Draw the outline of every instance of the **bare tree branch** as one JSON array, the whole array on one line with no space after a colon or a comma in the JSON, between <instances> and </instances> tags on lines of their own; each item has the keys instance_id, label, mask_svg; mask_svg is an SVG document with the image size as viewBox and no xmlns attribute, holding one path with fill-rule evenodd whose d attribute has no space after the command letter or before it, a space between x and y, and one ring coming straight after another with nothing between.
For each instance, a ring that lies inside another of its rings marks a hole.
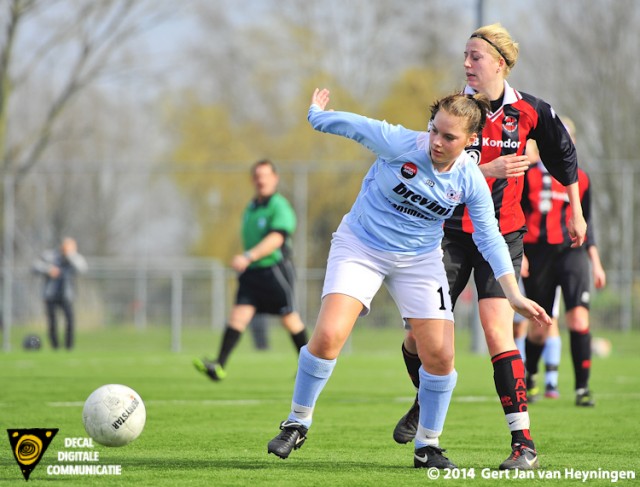
<instances>
[{"instance_id":1,"label":"bare tree branch","mask_svg":"<svg viewBox=\"0 0 640 487\"><path fill-rule=\"evenodd\" d=\"M12 93L11 88L10 70L18 24L29 20L29 14L42 13L44 3L36 0L14 0L11 18L7 25L7 40L0 55L0 82L3 88L0 98L0 151L3 155L4 171L15 170L18 183L36 166L51 141L52 133L58 120L76 95L113 69L113 60L126 45L137 36L171 17L174 7L157 8L156 1L152 10L147 3L133 0L108 0L83 2L70 20L61 22L45 42L37 48L22 72L15 78L15 82L24 83L37 72L39 64L52 56L58 50L75 52L68 74L47 108L40 123L26 136L14 141L7 140L7 103Z\"/></svg>"}]
</instances>

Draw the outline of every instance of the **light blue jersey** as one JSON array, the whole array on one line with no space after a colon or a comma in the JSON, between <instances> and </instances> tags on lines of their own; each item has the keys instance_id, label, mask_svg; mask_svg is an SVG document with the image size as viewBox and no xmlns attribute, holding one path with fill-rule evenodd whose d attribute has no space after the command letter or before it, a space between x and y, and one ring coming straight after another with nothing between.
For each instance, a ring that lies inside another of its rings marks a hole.
<instances>
[{"instance_id":1,"label":"light blue jersey","mask_svg":"<svg viewBox=\"0 0 640 487\"><path fill-rule=\"evenodd\" d=\"M429 155L429 134L346 112L324 111L314 104L310 106L308 118L314 129L355 140L376 154L377 158L365 177L355 202L345 219L351 230L366 244L377 250L414 255L429 252L440 246L443 235L443 222L452 215L454 208L463 203L467 205L475 230L473 238L483 256L490 264L497 278L514 271L507 245L499 231L489 187L476 163L463 151L449 171L441 173L435 170Z\"/></svg>"}]
</instances>

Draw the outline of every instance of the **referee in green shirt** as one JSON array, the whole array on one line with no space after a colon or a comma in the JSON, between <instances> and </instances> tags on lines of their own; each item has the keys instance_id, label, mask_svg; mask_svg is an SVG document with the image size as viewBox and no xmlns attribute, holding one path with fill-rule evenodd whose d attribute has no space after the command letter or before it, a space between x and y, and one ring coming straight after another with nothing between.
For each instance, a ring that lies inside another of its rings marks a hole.
<instances>
[{"instance_id":1,"label":"referee in green shirt","mask_svg":"<svg viewBox=\"0 0 640 487\"><path fill-rule=\"evenodd\" d=\"M294 297L294 286L295 274L292 262L289 257L290 249L289 241L296 228L296 216L288 200L277 191L279 178L274 164L268 160L260 160L252 168L252 177L256 195L244 211L242 226L243 253L234 256L231 263L232 268L239 274L239 284L235 304L225 328L217 359L197 359L193 362L197 369L216 382L226 377L225 365L228 359L243 333L256 313L279 315L283 325L289 332L298 351L308 342L305 326L295 308Z\"/></svg>"}]
</instances>

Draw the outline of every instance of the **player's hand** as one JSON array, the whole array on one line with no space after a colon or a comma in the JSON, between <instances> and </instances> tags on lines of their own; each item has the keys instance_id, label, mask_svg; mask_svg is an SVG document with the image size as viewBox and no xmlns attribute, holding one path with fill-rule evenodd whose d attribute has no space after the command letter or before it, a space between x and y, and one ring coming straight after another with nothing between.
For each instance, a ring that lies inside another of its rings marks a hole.
<instances>
[{"instance_id":1,"label":"player's hand","mask_svg":"<svg viewBox=\"0 0 640 487\"><path fill-rule=\"evenodd\" d=\"M485 178L491 177L500 179L515 178L523 176L531 163L528 157L524 155L511 154L501 156L488 163L479 166Z\"/></svg>"},{"instance_id":2,"label":"player's hand","mask_svg":"<svg viewBox=\"0 0 640 487\"><path fill-rule=\"evenodd\" d=\"M61 272L60 268L54 265L49 268L48 273L49 277L55 279L59 276Z\"/></svg>"},{"instance_id":3,"label":"player's hand","mask_svg":"<svg viewBox=\"0 0 640 487\"><path fill-rule=\"evenodd\" d=\"M321 89L316 88L313 93L311 100L311 104L314 104L318 106L324 111L330 100L330 94L329 90L325 88Z\"/></svg>"},{"instance_id":4,"label":"player's hand","mask_svg":"<svg viewBox=\"0 0 640 487\"><path fill-rule=\"evenodd\" d=\"M568 230L572 243L571 247L574 248L582 246L585 241L586 236L587 224L582 213L577 218L573 213L568 223Z\"/></svg>"},{"instance_id":5,"label":"player's hand","mask_svg":"<svg viewBox=\"0 0 640 487\"><path fill-rule=\"evenodd\" d=\"M593 273L594 286L598 289L603 289L606 285L606 274L604 270L601 266L593 266L593 270L592 275Z\"/></svg>"},{"instance_id":6,"label":"player's hand","mask_svg":"<svg viewBox=\"0 0 640 487\"><path fill-rule=\"evenodd\" d=\"M231 263L231 267L238 273L243 273L248 267L252 262L250 258L243 254L238 254L233 257Z\"/></svg>"},{"instance_id":7,"label":"player's hand","mask_svg":"<svg viewBox=\"0 0 640 487\"><path fill-rule=\"evenodd\" d=\"M511 300L510 303L513 309L527 319L535 321L540 326L546 325L551 326L552 324L552 320L541 306L535 302L521 295L516 298Z\"/></svg>"}]
</instances>

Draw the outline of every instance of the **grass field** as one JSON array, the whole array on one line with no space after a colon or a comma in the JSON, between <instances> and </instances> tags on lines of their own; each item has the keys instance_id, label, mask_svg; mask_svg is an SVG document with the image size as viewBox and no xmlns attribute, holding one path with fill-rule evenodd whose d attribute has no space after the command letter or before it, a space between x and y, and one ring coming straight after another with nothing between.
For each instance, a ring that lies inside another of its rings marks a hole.
<instances>
[{"instance_id":1,"label":"grass field","mask_svg":"<svg viewBox=\"0 0 640 487\"><path fill-rule=\"evenodd\" d=\"M19 349L23 331L14 329L15 351L0 354L0 428L57 428L61 429L32 475L29 482L66 485L186 486L267 485L282 486L375 485L507 485L520 479L485 479L510 452L508 431L494 389L489 358L470 354L466 334L458 334L456 367L460 375L441 442L452 460L464 469L474 469L475 478L455 479L429 480L425 471L412 468L413 445L396 445L390 436L396 422L409 406L413 395L399 352L402 333L399 329L381 330L359 325L319 401L307 444L284 461L266 453L266 444L278 431L278 424L288 414L296 363L295 352L281 328L271 329L272 351L255 352L247 335L228 365L228 378L222 383L212 383L196 372L190 360L205 351L216 351L219 335L210 331L185 331L182 353L169 353L169 331L120 329L80 334L74 352L43 350L28 353ZM545 474L562 476L556 480L526 480L527 485L579 485L582 480L566 478L565 468L588 471L640 471L637 453L640 434L640 334L604 334L613 342L613 354L608 358L594 358L592 380L598 407L580 410L573 405L573 377L566 339L560 378L561 399L540 401L530 407L532 430ZM83 402L94 389L105 383L125 383L139 392L147 407L147 423L141 438L122 448L97 447L100 465L122 465L122 475L93 477L47 475L47 466L60 465L58 451L92 451L64 448L64 438L85 437L81 416ZM23 479L6 437L0 444L0 485L19 485ZM611 480L604 479L587 481L588 486L612 484ZM618 480L617 485L639 485L638 480Z\"/></svg>"}]
</instances>

